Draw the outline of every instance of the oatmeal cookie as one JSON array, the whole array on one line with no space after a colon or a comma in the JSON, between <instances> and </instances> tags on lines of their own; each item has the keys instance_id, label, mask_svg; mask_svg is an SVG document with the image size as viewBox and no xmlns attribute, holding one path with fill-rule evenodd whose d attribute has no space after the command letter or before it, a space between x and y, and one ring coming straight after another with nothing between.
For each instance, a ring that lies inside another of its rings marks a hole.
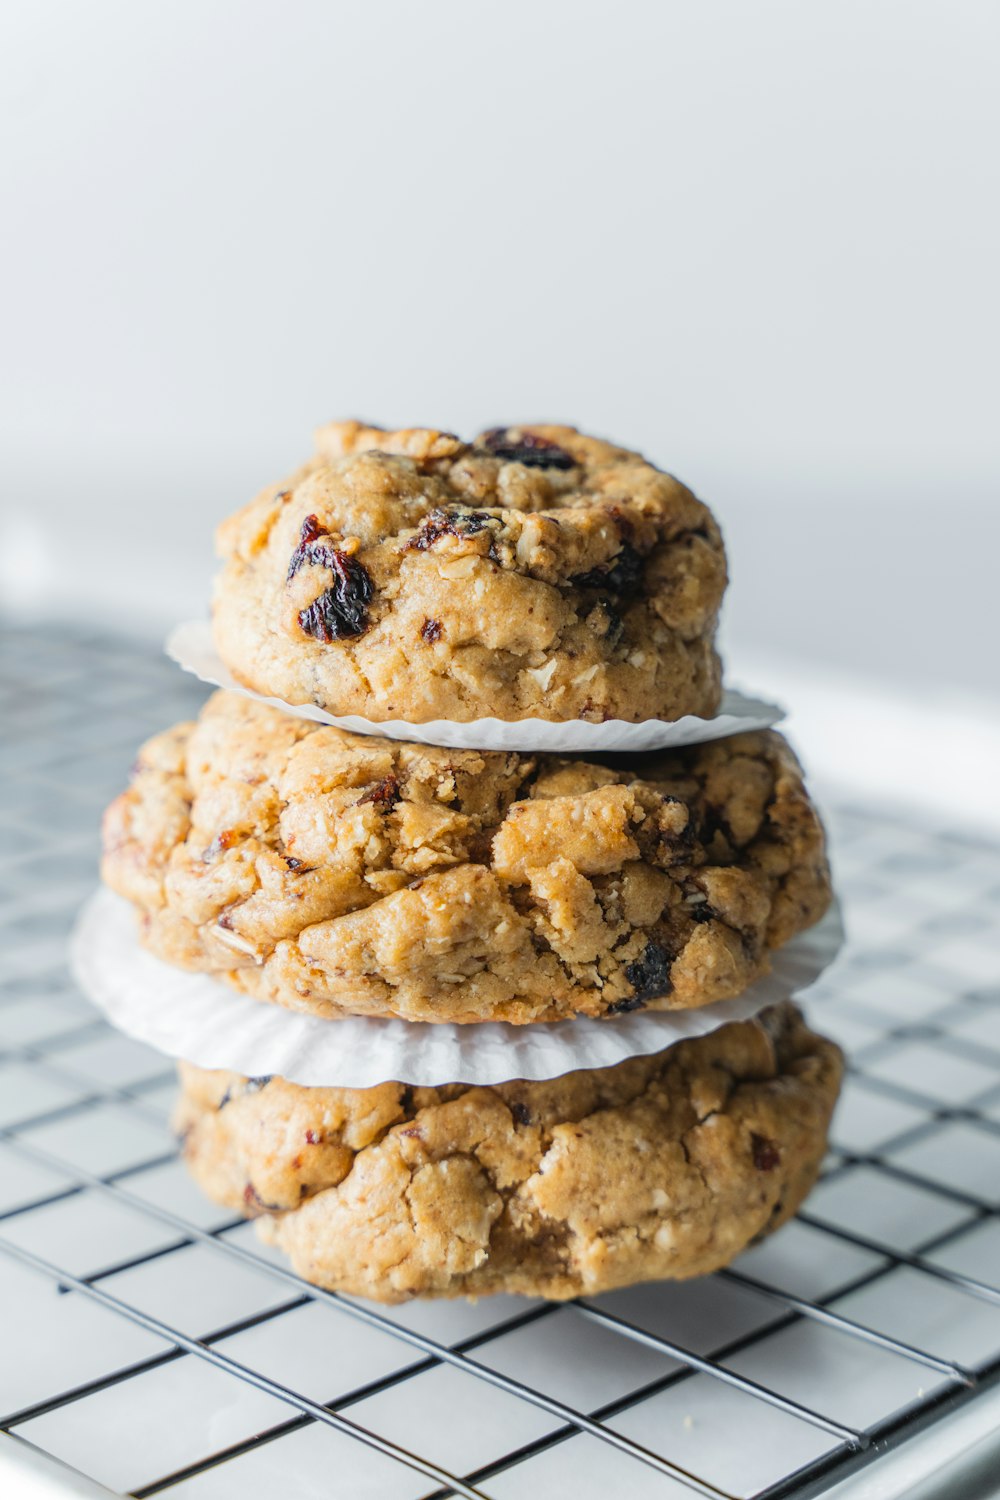
<instances>
[{"instance_id":1,"label":"oatmeal cookie","mask_svg":"<svg viewBox=\"0 0 1000 1500\"><path fill-rule=\"evenodd\" d=\"M395 1082L361 1091L299 1087L277 1077L253 1079L181 1065L183 1094L175 1117L190 1170L210 1198L260 1220L269 1238L289 1254L296 1272L317 1285L382 1301L506 1292L563 1299L645 1280L703 1275L729 1263L748 1243L794 1215L817 1176L842 1072L839 1048L809 1031L795 1007L786 1005L646 1057L549 1081L480 1087L407 1088Z\"/></svg>"},{"instance_id":2,"label":"oatmeal cookie","mask_svg":"<svg viewBox=\"0 0 1000 1500\"><path fill-rule=\"evenodd\" d=\"M199 720L155 737L141 751L131 785L105 814L103 878L140 909L142 940L159 957L183 967L216 973L252 996L318 1015L398 1016L407 1020L526 1023L650 1008L691 1008L734 997L769 968L769 953L822 916L830 895L822 827L803 787L800 769L784 739L773 730L602 763L516 753L450 750L351 734L297 718L231 692L210 698Z\"/></svg>"},{"instance_id":3,"label":"oatmeal cookie","mask_svg":"<svg viewBox=\"0 0 1000 1500\"><path fill-rule=\"evenodd\" d=\"M218 651L238 680L265 695L376 721L450 719L637 720L713 714L720 700L720 668L713 637L727 575L721 535L709 510L684 486L634 453L561 426L513 427L487 431L471 444L435 430L388 431L345 421L319 429L316 458L284 484L273 486L219 528L218 543L224 563L214 594L214 631Z\"/></svg>"}]
</instances>

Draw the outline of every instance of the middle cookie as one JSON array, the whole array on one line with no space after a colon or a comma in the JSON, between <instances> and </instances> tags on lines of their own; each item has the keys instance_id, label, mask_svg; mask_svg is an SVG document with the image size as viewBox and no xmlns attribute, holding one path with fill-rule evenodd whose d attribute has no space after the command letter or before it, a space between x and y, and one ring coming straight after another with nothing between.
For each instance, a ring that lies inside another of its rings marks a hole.
<instances>
[{"instance_id":1,"label":"middle cookie","mask_svg":"<svg viewBox=\"0 0 1000 1500\"><path fill-rule=\"evenodd\" d=\"M182 724L145 744L130 787L105 814L104 879L139 908L142 941L162 959L185 968L213 972L254 997L320 1015L396 1016L413 1021L530 1023L649 1009L692 1008L735 997L768 969L770 952L821 918L831 899L823 833L790 747L774 730L600 763L518 753L441 749L349 733L296 718L234 693L212 696L197 722Z\"/></svg>"}]
</instances>

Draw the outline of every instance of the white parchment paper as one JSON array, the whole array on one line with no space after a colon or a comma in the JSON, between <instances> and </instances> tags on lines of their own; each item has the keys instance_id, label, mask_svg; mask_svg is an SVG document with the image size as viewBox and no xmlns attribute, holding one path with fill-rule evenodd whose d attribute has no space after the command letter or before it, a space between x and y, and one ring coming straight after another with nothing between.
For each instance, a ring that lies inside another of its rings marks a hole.
<instances>
[{"instance_id":1,"label":"white parchment paper","mask_svg":"<svg viewBox=\"0 0 1000 1500\"><path fill-rule=\"evenodd\" d=\"M747 1019L766 1006L797 996L834 960L844 937L839 911L835 905L816 927L794 939L775 955L772 972L737 999L697 1010L658 1013L636 1012L604 1020L583 1019L523 1026L495 1023L454 1025L357 1018L329 1020L304 1015L242 995L217 979L172 968L150 954L139 945L133 906L103 887L82 908L72 940L72 966L79 985L115 1026L127 1034L171 1056L184 1058L206 1068L225 1068L251 1076L277 1074L300 1085L363 1088L394 1080L425 1087L454 1082L488 1085L513 1079L542 1080L580 1069L610 1066L631 1056L652 1054L683 1038L706 1034L726 1022Z\"/></svg>"},{"instance_id":2,"label":"white parchment paper","mask_svg":"<svg viewBox=\"0 0 1000 1500\"><path fill-rule=\"evenodd\" d=\"M237 682L216 652L209 621L186 621L171 632L165 646L168 657L204 682L259 700L292 715L359 733L452 748L578 753L642 752L672 746L683 746L726 737L739 732L771 727L785 717L783 710L774 704L731 690L725 691L719 714L709 719L689 715L676 721L648 720L636 724L618 719L599 724L576 720L553 722L536 719L510 721L488 718L466 722L437 719L413 724L402 720L372 721L357 715L333 715L311 704L294 705L255 692Z\"/></svg>"}]
</instances>

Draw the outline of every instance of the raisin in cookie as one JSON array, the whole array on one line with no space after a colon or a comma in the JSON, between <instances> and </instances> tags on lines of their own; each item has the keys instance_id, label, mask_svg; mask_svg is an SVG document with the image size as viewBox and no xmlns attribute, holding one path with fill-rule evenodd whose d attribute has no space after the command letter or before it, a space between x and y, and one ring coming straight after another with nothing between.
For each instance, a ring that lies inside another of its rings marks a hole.
<instances>
[{"instance_id":1,"label":"raisin in cookie","mask_svg":"<svg viewBox=\"0 0 1000 1500\"><path fill-rule=\"evenodd\" d=\"M550 1081L479 1087L408 1088L395 1083L360 1091L298 1087L279 1078L252 1079L181 1065L184 1092L176 1116L190 1170L209 1197L261 1220L269 1238L290 1254L296 1272L318 1285L389 1302L416 1296L452 1296L507 1292L566 1299L644 1280L702 1275L728 1263L750 1242L793 1215L817 1177L842 1070L838 1048L808 1030L796 1008L785 1005L647 1057Z\"/></svg>"},{"instance_id":2,"label":"raisin in cookie","mask_svg":"<svg viewBox=\"0 0 1000 1500\"><path fill-rule=\"evenodd\" d=\"M470 445L436 430L386 431L347 421L319 430L317 457L285 484L272 487L220 527L217 540L225 562L214 593L214 630L218 651L238 680L263 694L377 721L447 719L641 720L713 714L720 698L720 668L713 637L727 572L720 533L709 510L678 482L633 453L563 427L537 426L490 430Z\"/></svg>"},{"instance_id":3,"label":"raisin in cookie","mask_svg":"<svg viewBox=\"0 0 1000 1500\"><path fill-rule=\"evenodd\" d=\"M830 896L823 832L787 743L773 730L601 764L541 755L444 749L351 734L305 721L231 692L210 698L196 724L183 724L146 743L129 786L105 814L103 878L140 909L142 939L159 957L183 967L217 973L252 996L327 1017L350 1014L432 1021L525 1023L650 1008L691 1008L734 997L768 969L770 952L821 917Z\"/></svg>"}]
</instances>

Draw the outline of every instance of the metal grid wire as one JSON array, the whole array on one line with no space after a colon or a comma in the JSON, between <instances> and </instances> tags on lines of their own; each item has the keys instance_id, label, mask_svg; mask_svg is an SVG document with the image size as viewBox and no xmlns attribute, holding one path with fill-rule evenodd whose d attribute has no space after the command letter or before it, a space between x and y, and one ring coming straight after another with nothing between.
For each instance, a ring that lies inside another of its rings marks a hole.
<instances>
[{"instance_id":1,"label":"metal grid wire","mask_svg":"<svg viewBox=\"0 0 1000 1500\"><path fill-rule=\"evenodd\" d=\"M123 783L138 740L195 710L205 693L151 653L112 639L9 627L0 637L0 1185L0 1428L121 1493L206 1498L278 1493L383 1497L557 1495L759 1497L812 1496L995 1382L1000 1374L1000 939L992 920L1000 890L1000 850L842 805L831 812L836 860L851 936L847 955L811 995L811 1018L848 1047L853 1061L824 1178L799 1219L724 1272L696 1283L645 1286L567 1305L513 1298L381 1308L311 1288L257 1242L251 1227L206 1204L186 1178L167 1125L174 1075L162 1057L114 1033L74 990L64 964L65 939L79 902L94 883L98 812Z\"/></svg>"}]
</instances>

